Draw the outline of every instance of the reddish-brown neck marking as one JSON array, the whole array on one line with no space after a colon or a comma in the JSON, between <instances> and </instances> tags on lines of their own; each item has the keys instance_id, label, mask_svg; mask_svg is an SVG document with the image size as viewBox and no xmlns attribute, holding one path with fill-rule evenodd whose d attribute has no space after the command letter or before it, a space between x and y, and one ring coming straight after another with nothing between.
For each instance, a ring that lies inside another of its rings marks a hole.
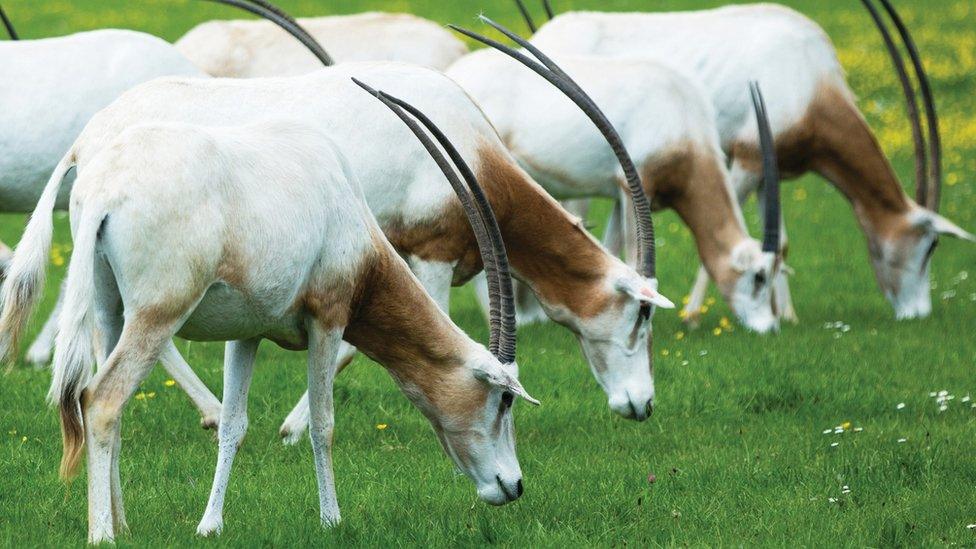
<instances>
[{"instance_id":1,"label":"reddish-brown neck marking","mask_svg":"<svg viewBox=\"0 0 976 549\"><path fill-rule=\"evenodd\" d=\"M654 198L655 204L673 208L693 233L700 256L708 272L719 285L734 283L737 275L731 268L731 254L736 245L750 238L743 226L729 186L726 173L719 160L692 143L686 143L654 158L644 163L642 174L646 192Z\"/></svg>"},{"instance_id":2,"label":"reddish-brown neck marking","mask_svg":"<svg viewBox=\"0 0 976 549\"><path fill-rule=\"evenodd\" d=\"M550 305L565 307L578 317L585 318L597 315L604 310L611 295L606 289L606 281L611 263L611 258L603 247L595 241L578 220L567 212L517 165L511 155L488 143L481 148L477 176L496 213L512 266L520 279L528 283L542 300Z\"/></svg>"}]
</instances>

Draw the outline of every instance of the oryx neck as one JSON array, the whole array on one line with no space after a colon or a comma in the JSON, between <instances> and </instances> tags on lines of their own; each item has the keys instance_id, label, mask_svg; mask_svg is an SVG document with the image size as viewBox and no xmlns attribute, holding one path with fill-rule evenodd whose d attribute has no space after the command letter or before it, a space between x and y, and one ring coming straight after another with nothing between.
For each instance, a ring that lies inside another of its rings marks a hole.
<instances>
[{"instance_id":1,"label":"oryx neck","mask_svg":"<svg viewBox=\"0 0 976 549\"><path fill-rule=\"evenodd\" d=\"M582 225L582 222L567 212L507 156L503 156L485 146L481 153L478 178L482 183L496 213L511 263L517 277L528 284L542 301L548 305L569 310L577 317L591 317L602 311L608 298L606 281L613 259Z\"/></svg>"}]
</instances>

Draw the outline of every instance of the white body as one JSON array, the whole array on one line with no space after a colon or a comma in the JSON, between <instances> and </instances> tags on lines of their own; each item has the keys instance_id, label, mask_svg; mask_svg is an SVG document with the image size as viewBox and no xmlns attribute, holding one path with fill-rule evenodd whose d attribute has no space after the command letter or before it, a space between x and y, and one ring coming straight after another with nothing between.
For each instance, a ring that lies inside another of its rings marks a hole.
<instances>
[{"instance_id":1,"label":"white body","mask_svg":"<svg viewBox=\"0 0 976 549\"><path fill-rule=\"evenodd\" d=\"M361 14L297 19L298 23L316 39L336 62L365 61L398 61L442 70L468 51L464 43L442 26L428 20L408 14L370 12ZM278 26L268 20L219 20L203 23L193 28L176 43L177 49L204 71L214 76L244 78L274 76L288 76L304 74L321 68L322 63L302 45Z\"/></svg>"},{"instance_id":2,"label":"white body","mask_svg":"<svg viewBox=\"0 0 976 549\"><path fill-rule=\"evenodd\" d=\"M504 504L521 496L522 487L510 411L513 394L523 394L515 365L505 366L453 325L426 293L384 237L368 209L352 171L330 139L308 124L276 120L246 126L214 128L171 123L131 127L108 141L100 152L80 159L73 151L60 163L61 171L76 162L81 175L71 195L72 232L75 239L57 345L50 400L60 405L65 444L62 474L70 477L77 468L82 444L88 447L89 542L113 541L116 531L126 529L118 467L121 410L176 335L192 339L228 341L217 469L208 507L197 531L205 535L221 531L223 503L233 461L247 428L246 400L259 341L268 338L290 349L309 349L308 373L313 447L323 525L335 525L340 518L332 469L333 406L332 389L338 351L344 332L384 365L411 400L426 414L455 465L476 483L479 495L491 504ZM5 306L23 309L38 291L37 278L43 275L50 246L52 213L62 177L57 172L47 185L4 285ZM407 315L397 312L396 298L411 304ZM378 319L377 306L389 311L390 319ZM100 366L93 379L90 370L95 355Z\"/></svg>"},{"instance_id":3,"label":"white body","mask_svg":"<svg viewBox=\"0 0 976 549\"><path fill-rule=\"evenodd\" d=\"M700 83L713 104L722 147L729 154L738 140L758 141L748 90L750 81L758 81L763 91L774 136L791 128L806 114L810 103L824 81L846 88L843 71L829 38L818 25L794 10L774 4L758 4L689 12L659 13L621 13L575 12L560 15L539 29L531 42L545 51L624 58L650 58L666 65Z\"/></svg>"},{"instance_id":4,"label":"white body","mask_svg":"<svg viewBox=\"0 0 976 549\"><path fill-rule=\"evenodd\" d=\"M384 231L410 243L402 234L438 226L458 211L458 201L433 162L422 154L412 135L385 108L350 80L351 75L404 99L424 111L447 134L481 180L497 212L506 242L520 241L510 247L514 274L539 292L547 314L577 335L595 375L609 398L610 406L621 415L641 420L649 417L654 396L649 319L639 320L643 304L670 305L657 291L657 280L647 280L605 250L516 165L483 113L454 82L434 70L394 63L346 63L302 77L242 80L220 79L163 79L135 88L92 119L72 150L81 164L104 149L122 130L136 125L165 121L220 126L261 120L270 114L306 121L330 133L363 185L368 204ZM451 282L465 281L482 268L469 262L470 246L459 256L444 259L424 257L418 250L431 248L425 241L414 241L406 248L398 248L437 303L446 305ZM536 231L538 215L560 220L544 230ZM465 238L461 228L452 228L438 238ZM550 240L534 243L538 231ZM0 353L11 344L0 339ZM514 199L530 201L526 204L506 202ZM533 270L521 273L520 265Z\"/></svg>"},{"instance_id":5,"label":"white body","mask_svg":"<svg viewBox=\"0 0 976 549\"><path fill-rule=\"evenodd\" d=\"M135 85L165 75L203 75L199 70L165 41L151 35L127 30L98 30L57 38L0 42L0 109L3 113L3 122L0 126L0 212L31 212L36 205L42 188L55 166L93 115ZM66 186L58 203L58 208L64 208L70 186Z\"/></svg>"},{"instance_id":6,"label":"white body","mask_svg":"<svg viewBox=\"0 0 976 549\"><path fill-rule=\"evenodd\" d=\"M656 206L674 206L693 230L703 260L739 319L748 327L762 333L779 327L772 305L770 285L754 286L758 274L771 281L778 266L774 254L763 254L757 241L750 239L729 179L715 127L712 106L695 83L655 61L643 59L609 59L586 56L558 55L553 60L588 93L618 131ZM561 199L602 197L627 200L623 174L618 161L597 128L568 97L540 76L498 51L489 48L467 55L446 71L479 103L521 165L554 196Z\"/></svg>"},{"instance_id":7,"label":"white body","mask_svg":"<svg viewBox=\"0 0 976 549\"><path fill-rule=\"evenodd\" d=\"M928 275L931 247L941 234L973 240L972 236L943 217L923 209L905 195L891 167L857 107L830 39L814 21L791 9L773 4L756 4L690 12L664 13L608 13L582 12L559 15L540 29L532 42L545 51L623 58L653 58L700 82L713 103L722 146L730 158L734 187L742 200L759 187L762 177L748 154L758 148L747 84L756 80L762 88L784 175L790 178L812 170L826 177L848 197L867 237L877 280L899 319L929 316L932 309ZM789 304L789 289L782 275L776 283L777 301ZM704 296L704 284L700 284L695 297Z\"/></svg>"}]
</instances>

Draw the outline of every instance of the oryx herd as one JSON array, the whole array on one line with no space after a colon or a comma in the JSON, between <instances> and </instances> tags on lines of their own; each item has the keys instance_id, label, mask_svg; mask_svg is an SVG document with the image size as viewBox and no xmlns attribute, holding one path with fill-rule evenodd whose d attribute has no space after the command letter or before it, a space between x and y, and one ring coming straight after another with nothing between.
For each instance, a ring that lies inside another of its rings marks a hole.
<instances>
[{"instance_id":1,"label":"oryx herd","mask_svg":"<svg viewBox=\"0 0 976 549\"><path fill-rule=\"evenodd\" d=\"M60 410L64 448L61 475L69 479L87 457L90 543L110 541L127 529L119 477L120 419L124 406L159 361L199 408L204 426L218 428L218 459L210 498L197 532L219 534L230 469L248 426L247 399L259 343L266 338L289 350L308 350L308 391L282 425L281 435L292 444L310 429L323 525L341 520L332 470L333 381L359 350L385 367L407 398L427 417L445 451L488 504L505 505L524 493L511 412L517 397L538 405L518 381L516 326L549 318L574 334L613 412L641 422L651 415L655 399L651 324L656 309L675 306L659 292L652 211L670 207L688 224L703 265L683 315L693 324L712 280L742 325L759 333L778 331L781 321L797 322L787 279L787 240L780 207L779 179L815 172L834 184L850 202L867 241L879 285L901 320L931 314L929 266L940 235L975 239L938 213L942 159L936 103L916 45L890 0L861 0L884 39L906 99L915 147L917 197L909 199L856 104L830 39L816 23L789 8L764 3L682 13L554 13L550 1L542 2L551 20L537 29L522 1L517 3L535 36L528 40L481 15L496 38L404 14L377 13L296 20L265 0L208 0L245 9L265 20L204 22L173 44L141 32L109 29L38 40L17 40L16 14L0 12L10 40L0 42L0 213L34 212L14 253L0 242L0 359L12 359L45 283L56 210L69 210L74 245L68 273L54 312L25 356L39 367L53 360L49 401ZM472 341L447 315L451 287L476 282L491 328L487 347ZM226 342L222 401L215 397L179 353L173 339ZM603 243L591 236L581 219L592 197L616 201ZM759 190L764 234L750 237L740 205ZM491 47L470 53L461 35Z\"/></svg>"}]
</instances>

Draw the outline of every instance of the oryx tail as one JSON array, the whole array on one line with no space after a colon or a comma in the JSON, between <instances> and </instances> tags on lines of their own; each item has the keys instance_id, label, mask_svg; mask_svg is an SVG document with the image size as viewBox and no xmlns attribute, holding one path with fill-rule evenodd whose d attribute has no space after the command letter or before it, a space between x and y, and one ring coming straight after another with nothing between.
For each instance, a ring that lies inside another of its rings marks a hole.
<instances>
[{"instance_id":1,"label":"oryx tail","mask_svg":"<svg viewBox=\"0 0 976 549\"><path fill-rule=\"evenodd\" d=\"M61 477L67 479L73 477L81 460L81 454L84 444L84 434L80 405L82 394L92 375L94 324L93 310L95 294L94 270L96 245L100 229L107 215L98 204L89 202L80 213L80 219L75 226L76 230L74 245L65 288L65 301L60 318L52 370L52 381L48 396L48 402L59 407L63 441L63 453L60 471Z\"/></svg>"},{"instance_id":2,"label":"oryx tail","mask_svg":"<svg viewBox=\"0 0 976 549\"><path fill-rule=\"evenodd\" d=\"M1 307L0 314L0 361L8 359L15 355L19 338L42 293L52 243L53 225L53 213L65 175L75 163L74 150L71 150L58 164L45 187L37 206L16 249L0 294Z\"/></svg>"}]
</instances>

